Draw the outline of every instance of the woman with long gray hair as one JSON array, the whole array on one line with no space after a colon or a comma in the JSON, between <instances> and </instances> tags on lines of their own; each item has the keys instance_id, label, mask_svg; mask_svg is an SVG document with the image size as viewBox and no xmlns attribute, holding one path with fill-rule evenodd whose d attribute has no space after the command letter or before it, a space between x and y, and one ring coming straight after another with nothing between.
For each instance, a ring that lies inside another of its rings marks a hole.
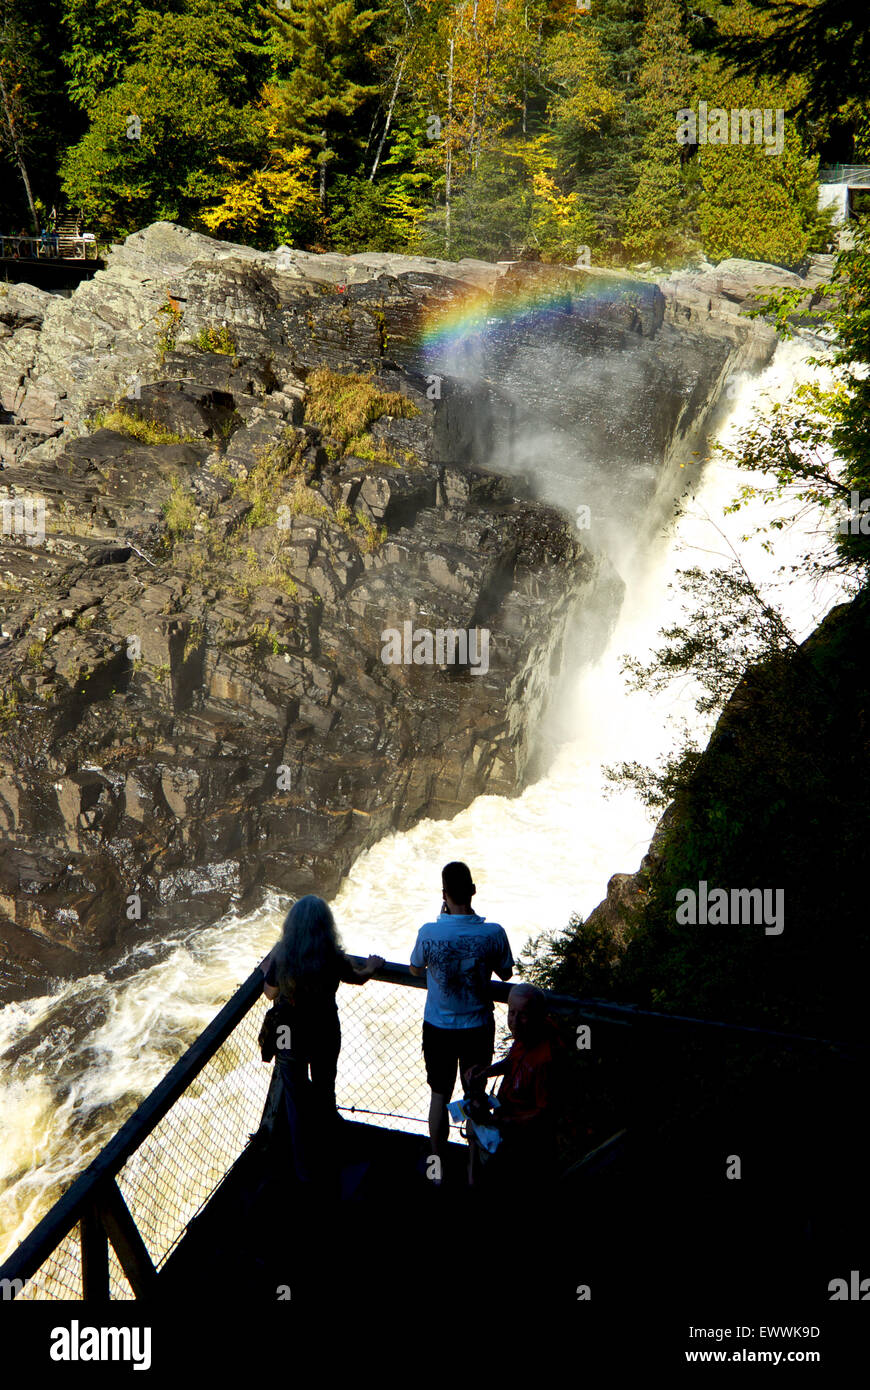
<instances>
[{"instance_id":1,"label":"woman with long gray hair","mask_svg":"<svg viewBox=\"0 0 870 1390\"><path fill-rule=\"evenodd\" d=\"M335 1083L341 1036L336 997L339 982L363 984L385 963L382 957L372 954L358 970L344 953L337 933L333 915L325 900L310 894L298 900L286 915L280 940L262 963L265 995L272 1000L281 999L276 1060L280 1069L297 1179L306 1184L314 1179L319 1149L321 1159L327 1158L337 1119Z\"/></svg>"}]
</instances>

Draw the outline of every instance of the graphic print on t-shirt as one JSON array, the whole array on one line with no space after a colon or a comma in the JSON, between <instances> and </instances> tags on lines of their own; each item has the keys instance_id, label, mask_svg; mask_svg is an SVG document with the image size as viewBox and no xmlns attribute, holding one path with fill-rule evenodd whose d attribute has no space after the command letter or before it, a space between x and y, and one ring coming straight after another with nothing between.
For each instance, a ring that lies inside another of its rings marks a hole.
<instances>
[{"instance_id":1,"label":"graphic print on t-shirt","mask_svg":"<svg viewBox=\"0 0 870 1390\"><path fill-rule=\"evenodd\" d=\"M492 1019L493 1007L488 986L493 969L505 980L513 970L513 959L506 934L500 924L487 922L477 914L441 914L437 921L424 924L420 929L411 956L411 965L418 969L425 967L428 975L424 1020L432 1026L449 1029L482 1026Z\"/></svg>"},{"instance_id":2,"label":"graphic print on t-shirt","mask_svg":"<svg viewBox=\"0 0 870 1390\"><path fill-rule=\"evenodd\" d=\"M492 946L492 932L474 936L464 936L458 941L441 940L427 942L427 967L437 974L444 992L462 1008L481 1003L481 987L490 972L489 957Z\"/></svg>"}]
</instances>

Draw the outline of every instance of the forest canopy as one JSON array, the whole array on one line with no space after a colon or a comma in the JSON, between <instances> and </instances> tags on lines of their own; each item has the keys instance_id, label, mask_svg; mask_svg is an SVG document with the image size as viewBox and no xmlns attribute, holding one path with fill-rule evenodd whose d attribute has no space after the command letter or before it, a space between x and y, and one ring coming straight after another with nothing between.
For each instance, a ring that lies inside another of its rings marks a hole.
<instances>
[{"instance_id":1,"label":"forest canopy","mask_svg":"<svg viewBox=\"0 0 870 1390\"><path fill-rule=\"evenodd\" d=\"M819 163L870 160L870 137L854 21L836 0L613 0L390 0L370 7L358 0L8 0L0 0L0 148L5 190L1 231L44 227L52 208L75 215L105 243L162 218L265 249L284 243L315 250L404 250L452 257L473 256L669 266L691 258L740 256L794 266L827 245L831 232L816 208ZM686 140L678 138L679 112L699 113L770 112L769 139L739 117L722 144L705 116ZM841 55L839 85L830 67L830 44L812 47L820 32L834 37Z\"/></svg>"}]
</instances>

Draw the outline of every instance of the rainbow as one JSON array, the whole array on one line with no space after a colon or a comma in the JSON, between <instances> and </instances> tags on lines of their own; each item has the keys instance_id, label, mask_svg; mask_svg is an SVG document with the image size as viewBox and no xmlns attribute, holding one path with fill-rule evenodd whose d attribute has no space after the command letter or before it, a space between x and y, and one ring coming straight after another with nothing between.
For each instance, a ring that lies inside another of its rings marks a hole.
<instances>
[{"instance_id":1,"label":"rainbow","mask_svg":"<svg viewBox=\"0 0 870 1390\"><path fill-rule=\"evenodd\" d=\"M522 323L538 327L574 315L586 319L594 317L602 306L630 298L638 283L615 276L602 276L591 274L572 284L545 285L539 281L514 287L499 285L497 298L482 290L471 288L447 306L435 306L426 312L418 333L418 344L427 352L442 352L483 334L497 332L500 327Z\"/></svg>"}]
</instances>

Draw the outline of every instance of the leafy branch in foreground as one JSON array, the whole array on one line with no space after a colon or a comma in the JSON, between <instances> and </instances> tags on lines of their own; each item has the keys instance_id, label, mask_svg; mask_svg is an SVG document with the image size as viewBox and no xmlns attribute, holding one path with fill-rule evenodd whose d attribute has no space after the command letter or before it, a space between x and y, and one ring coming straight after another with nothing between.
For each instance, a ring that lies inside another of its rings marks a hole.
<instances>
[{"instance_id":1,"label":"leafy branch in foreground","mask_svg":"<svg viewBox=\"0 0 870 1390\"><path fill-rule=\"evenodd\" d=\"M687 784L702 755L700 746L683 725L680 740L672 753L663 757L656 768L630 760L603 768L604 775L612 785L605 795L612 794L617 786L630 785L641 802L649 810L662 811L669 805L680 789Z\"/></svg>"},{"instance_id":2,"label":"leafy branch in foreground","mask_svg":"<svg viewBox=\"0 0 870 1390\"><path fill-rule=\"evenodd\" d=\"M829 367L833 381L829 387L816 382L797 386L789 401L756 420L742 434L734 450L719 450L744 469L764 468L775 475L776 487L746 487L731 510L758 495L766 500L787 496L802 505L794 521L814 507L844 511L856 493L859 506L870 497L870 376L867 369L870 362L870 228L864 219L857 219L853 246L838 255L830 283L818 287L813 294L830 302L830 343L824 356L809 358L810 365ZM810 569L817 574L836 571L857 573L856 583L863 583L870 565L870 534L852 525L831 532L830 544L820 557L807 557ZM795 324L816 325L819 310L806 302L805 290L787 289L769 293L751 314L770 316L781 336L792 337ZM769 523L773 530L787 523L779 520Z\"/></svg>"},{"instance_id":3,"label":"leafy branch in foreground","mask_svg":"<svg viewBox=\"0 0 870 1390\"><path fill-rule=\"evenodd\" d=\"M616 978L624 947L624 939L601 921L585 920L572 912L566 929L554 935L545 931L525 945L517 961L517 970L522 980L543 989L592 997L611 997L615 991Z\"/></svg>"},{"instance_id":4,"label":"leafy branch in foreground","mask_svg":"<svg viewBox=\"0 0 870 1390\"><path fill-rule=\"evenodd\" d=\"M764 483L744 484L724 513L736 513L755 500L769 505L784 504L782 513L768 518L756 531L778 531L830 516L832 523L841 521L848 509L853 490L862 491L848 461L837 456L834 444L851 403L847 382L837 381L827 387L816 381L798 385L787 401L774 404L767 414L757 416L741 434L734 447L717 444L715 454L740 469L767 473ZM813 548L784 570L807 573L816 578L833 573L845 575L870 562L870 548L844 544L850 537L841 535L835 526L813 525L811 532L814 538ZM774 553L769 539L762 544L769 553Z\"/></svg>"},{"instance_id":5,"label":"leafy branch in foreground","mask_svg":"<svg viewBox=\"0 0 870 1390\"><path fill-rule=\"evenodd\" d=\"M666 644L654 650L648 664L627 656L622 669L630 676L629 689L658 693L681 677L692 677L702 689L694 702L700 715L721 710L749 664L778 652L795 648L797 644L777 611L765 600L738 561L728 567L705 570L698 567L677 570L679 586L691 606L684 620L660 630Z\"/></svg>"},{"instance_id":6,"label":"leafy branch in foreground","mask_svg":"<svg viewBox=\"0 0 870 1390\"><path fill-rule=\"evenodd\" d=\"M762 595L737 558L729 566L703 570L699 566L677 570L677 586L684 597L685 617L660 631L664 643L654 650L648 663L626 656L621 665L628 678L628 690L658 694L678 680L693 680L697 687L694 704L699 715L706 717L723 709L749 664L771 658L774 654L796 649L796 643L780 615ZM654 766L628 761L602 769L613 787L630 785L643 804L651 809L663 809L689 780L701 756L701 748L683 720L675 748Z\"/></svg>"}]
</instances>

